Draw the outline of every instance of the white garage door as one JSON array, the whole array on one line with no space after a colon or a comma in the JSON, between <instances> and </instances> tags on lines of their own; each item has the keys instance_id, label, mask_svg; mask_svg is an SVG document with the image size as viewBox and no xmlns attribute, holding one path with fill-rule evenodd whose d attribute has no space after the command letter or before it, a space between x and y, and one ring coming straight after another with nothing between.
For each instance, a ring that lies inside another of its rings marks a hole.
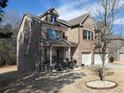
<instances>
[{"instance_id":1,"label":"white garage door","mask_svg":"<svg viewBox=\"0 0 124 93\"><path fill-rule=\"evenodd\" d=\"M124 53L120 53L120 60L124 60Z\"/></svg>"},{"instance_id":2,"label":"white garage door","mask_svg":"<svg viewBox=\"0 0 124 93\"><path fill-rule=\"evenodd\" d=\"M94 54L94 64L102 64L102 59L101 54ZM107 55L108 56L106 53L106 58L105 62L107 63L108 61Z\"/></svg>"},{"instance_id":3,"label":"white garage door","mask_svg":"<svg viewBox=\"0 0 124 93\"><path fill-rule=\"evenodd\" d=\"M87 65L91 65L91 53L82 53L82 64Z\"/></svg>"}]
</instances>

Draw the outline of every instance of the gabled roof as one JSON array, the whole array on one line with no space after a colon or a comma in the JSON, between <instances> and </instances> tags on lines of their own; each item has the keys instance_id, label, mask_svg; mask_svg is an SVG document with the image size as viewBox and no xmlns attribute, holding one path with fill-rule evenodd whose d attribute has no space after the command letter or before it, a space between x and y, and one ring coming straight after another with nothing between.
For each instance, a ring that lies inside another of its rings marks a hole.
<instances>
[{"instance_id":1,"label":"gabled roof","mask_svg":"<svg viewBox=\"0 0 124 93\"><path fill-rule=\"evenodd\" d=\"M62 20L61 19L57 20L59 23L64 25L68 27L73 27L81 25L79 24L83 24L83 22L90 16L89 13L85 13L87 14L84 14L75 18L72 19L68 21ZM40 19L42 18L40 17L43 17L47 14L53 12L58 16L58 14L55 8L50 8L50 9L46 11L46 12L39 16L35 16L31 14L24 14L27 16L35 20L40 21L44 21Z\"/></svg>"},{"instance_id":2,"label":"gabled roof","mask_svg":"<svg viewBox=\"0 0 124 93\"><path fill-rule=\"evenodd\" d=\"M55 13L58 17L59 15L55 8L53 7L49 9L46 11L46 12L41 15L40 14L40 18L44 17L45 15L50 13L53 12L54 12L54 15Z\"/></svg>"},{"instance_id":3,"label":"gabled roof","mask_svg":"<svg viewBox=\"0 0 124 93\"><path fill-rule=\"evenodd\" d=\"M85 14L75 18L68 21L67 22L72 26L74 26L82 23L86 20L89 15L88 13Z\"/></svg>"},{"instance_id":4,"label":"gabled roof","mask_svg":"<svg viewBox=\"0 0 124 93\"><path fill-rule=\"evenodd\" d=\"M75 18L68 21L62 20L60 18L59 22L66 25L71 27L74 26L81 24L89 17L89 13L85 13L87 14L84 14Z\"/></svg>"},{"instance_id":5,"label":"gabled roof","mask_svg":"<svg viewBox=\"0 0 124 93\"><path fill-rule=\"evenodd\" d=\"M58 22L67 26L71 27L71 24L64 20L60 19L59 18Z\"/></svg>"},{"instance_id":6,"label":"gabled roof","mask_svg":"<svg viewBox=\"0 0 124 93\"><path fill-rule=\"evenodd\" d=\"M31 18L32 19L39 21L41 21L39 17L28 13L24 14L24 16L27 16Z\"/></svg>"},{"instance_id":7,"label":"gabled roof","mask_svg":"<svg viewBox=\"0 0 124 93\"><path fill-rule=\"evenodd\" d=\"M59 46L72 47L76 47L77 45L77 44L69 41L63 38L59 38L55 39L45 39L40 41L44 43L44 45L49 46Z\"/></svg>"}]
</instances>

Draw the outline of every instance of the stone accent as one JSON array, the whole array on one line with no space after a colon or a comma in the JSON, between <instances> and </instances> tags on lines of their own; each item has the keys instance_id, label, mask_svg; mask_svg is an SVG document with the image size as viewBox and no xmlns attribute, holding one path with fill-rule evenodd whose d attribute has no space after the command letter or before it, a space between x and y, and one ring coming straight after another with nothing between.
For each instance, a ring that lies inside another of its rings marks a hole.
<instances>
[{"instance_id":1,"label":"stone accent","mask_svg":"<svg viewBox=\"0 0 124 93\"><path fill-rule=\"evenodd\" d=\"M24 27L20 30L23 30L19 32L17 39L17 57L18 71L21 72L31 72L35 71L36 65L37 61L39 61L40 55L39 43L40 39L40 23L36 22L38 21L25 19L23 23L24 23Z\"/></svg>"}]
</instances>

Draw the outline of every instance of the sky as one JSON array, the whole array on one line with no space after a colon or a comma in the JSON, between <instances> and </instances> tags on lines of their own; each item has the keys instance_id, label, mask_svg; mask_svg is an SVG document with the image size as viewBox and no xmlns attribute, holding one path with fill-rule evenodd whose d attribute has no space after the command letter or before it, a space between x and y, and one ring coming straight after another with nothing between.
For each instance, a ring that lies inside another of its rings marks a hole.
<instances>
[{"instance_id":1,"label":"sky","mask_svg":"<svg viewBox=\"0 0 124 93\"><path fill-rule=\"evenodd\" d=\"M98 6L96 0L9 0L8 5L4 10L6 11L4 12L13 11L17 11L21 17L22 16L24 15L22 14L29 13L35 15L40 15L50 8L54 6L59 14L59 18L63 19L64 20L69 20L75 17L79 16L83 14L91 11L92 8L94 12L97 12L97 8ZM115 28L117 31L119 27L120 29L120 27L124 29L124 0L120 0L119 6L118 8L119 12L114 23L115 26L119 26L117 27L115 27ZM94 13L91 13L92 18L93 17L95 16Z\"/></svg>"}]
</instances>

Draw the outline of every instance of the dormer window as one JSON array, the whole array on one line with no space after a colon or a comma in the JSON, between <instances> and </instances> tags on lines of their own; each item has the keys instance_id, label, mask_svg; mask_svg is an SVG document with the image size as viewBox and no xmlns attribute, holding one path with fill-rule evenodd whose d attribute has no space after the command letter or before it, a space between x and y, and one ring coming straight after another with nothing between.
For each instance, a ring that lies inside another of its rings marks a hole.
<instances>
[{"instance_id":1,"label":"dormer window","mask_svg":"<svg viewBox=\"0 0 124 93\"><path fill-rule=\"evenodd\" d=\"M48 22L48 18L49 19L47 15L46 16L45 20Z\"/></svg>"},{"instance_id":2,"label":"dormer window","mask_svg":"<svg viewBox=\"0 0 124 93\"><path fill-rule=\"evenodd\" d=\"M50 9L45 12L45 13L40 16L41 20L51 23L56 23L56 21L59 15L58 14L56 10L54 9L56 8L50 8Z\"/></svg>"},{"instance_id":3,"label":"dormer window","mask_svg":"<svg viewBox=\"0 0 124 93\"><path fill-rule=\"evenodd\" d=\"M51 15L51 22L54 23L56 22L56 18L58 18L54 15Z\"/></svg>"}]
</instances>

